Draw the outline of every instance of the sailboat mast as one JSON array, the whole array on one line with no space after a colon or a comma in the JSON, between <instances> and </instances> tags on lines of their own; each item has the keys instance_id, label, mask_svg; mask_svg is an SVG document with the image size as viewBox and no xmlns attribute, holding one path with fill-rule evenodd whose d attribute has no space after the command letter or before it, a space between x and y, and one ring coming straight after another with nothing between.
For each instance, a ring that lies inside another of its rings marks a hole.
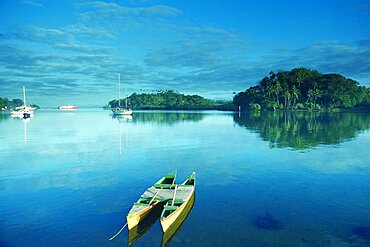
<instances>
[{"instance_id":1,"label":"sailboat mast","mask_svg":"<svg viewBox=\"0 0 370 247\"><path fill-rule=\"evenodd\" d=\"M118 74L118 105L120 108L120 71Z\"/></svg>"},{"instance_id":2,"label":"sailboat mast","mask_svg":"<svg viewBox=\"0 0 370 247\"><path fill-rule=\"evenodd\" d=\"M26 106L26 101L25 90L25 86L23 86L23 98L24 106Z\"/></svg>"},{"instance_id":3,"label":"sailboat mast","mask_svg":"<svg viewBox=\"0 0 370 247\"><path fill-rule=\"evenodd\" d=\"M127 109L127 83L125 84L126 88L126 98L125 105Z\"/></svg>"}]
</instances>

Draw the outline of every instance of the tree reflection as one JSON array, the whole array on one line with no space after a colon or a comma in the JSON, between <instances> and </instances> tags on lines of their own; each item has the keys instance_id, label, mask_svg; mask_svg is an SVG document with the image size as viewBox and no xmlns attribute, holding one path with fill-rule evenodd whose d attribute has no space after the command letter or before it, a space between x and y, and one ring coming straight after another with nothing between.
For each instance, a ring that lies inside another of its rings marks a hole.
<instances>
[{"instance_id":1,"label":"tree reflection","mask_svg":"<svg viewBox=\"0 0 370 247\"><path fill-rule=\"evenodd\" d=\"M10 114L6 113L0 112L0 121L8 119L10 119Z\"/></svg>"},{"instance_id":2,"label":"tree reflection","mask_svg":"<svg viewBox=\"0 0 370 247\"><path fill-rule=\"evenodd\" d=\"M192 121L197 122L203 120L203 119L205 115L204 113L196 112L135 112L133 116L133 122L148 123L155 123L171 125L175 124L179 122Z\"/></svg>"},{"instance_id":3,"label":"tree reflection","mask_svg":"<svg viewBox=\"0 0 370 247\"><path fill-rule=\"evenodd\" d=\"M329 145L338 144L356 137L361 132L370 128L370 113L336 113L302 112L262 112L250 112L239 115L234 115L234 120L239 126L243 126L252 131L260 134L261 138L265 141L269 141L272 148L276 147L281 148L288 147L299 150L316 147L320 144L324 144Z\"/></svg>"}]
</instances>

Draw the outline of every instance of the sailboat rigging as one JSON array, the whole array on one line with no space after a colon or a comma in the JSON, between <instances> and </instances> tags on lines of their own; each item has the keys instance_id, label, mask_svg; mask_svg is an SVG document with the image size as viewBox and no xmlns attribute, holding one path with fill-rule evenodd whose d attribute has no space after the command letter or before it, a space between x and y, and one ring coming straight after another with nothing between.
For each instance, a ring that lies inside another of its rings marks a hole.
<instances>
[{"instance_id":1,"label":"sailboat rigging","mask_svg":"<svg viewBox=\"0 0 370 247\"><path fill-rule=\"evenodd\" d=\"M132 110L128 107L127 100L127 83L126 86L126 92L125 103L125 107L121 107L120 96L120 71L118 74L118 107L112 109L112 111L114 115L130 115L132 114Z\"/></svg>"}]
</instances>

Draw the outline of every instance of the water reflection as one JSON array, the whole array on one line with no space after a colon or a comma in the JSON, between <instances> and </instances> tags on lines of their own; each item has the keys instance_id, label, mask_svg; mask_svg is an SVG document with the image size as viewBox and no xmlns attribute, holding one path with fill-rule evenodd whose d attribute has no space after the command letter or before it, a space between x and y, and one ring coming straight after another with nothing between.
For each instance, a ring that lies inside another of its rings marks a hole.
<instances>
[{"instance_id":1,"label":"water reflection","mask_svg":"<svg viewBox=\"0 0 370 247\"><path fill-rule=\"evenodd\" d=\"M13 115L12 118L17 119L21 119L23 121L24 137L24 142L26 145L27 141L27 124L30 123L31 118L33 118L33 114L27 117L26 118L20 115ZM2 115L4 114L0 114L0 116ZM8 117L6 118L9 118L9 114Z\"/></svg>"},{"instance_id":2,"label":"water reflection","mask_svg":"<svg viewBox=\"0 0 370 247\"><path fill-rule=\"evenodd\" d=\"M206 114L205 113L197 112L170 112L166 111L168 112L135 112L133 116L134 116L133 122L155 123L160 124L172 125L181 122L191 121L196 122L203 120Z\"/></svg>"},{"instance_id":3,"label":"water reflection","mask_svg":"<svg viewBox=\"0 0 370 247\"><path fill-rule=\"evenodd\" d=\"M127 245L127 235L113 242L106 241L116 229L117 222L137 198L140 187L152 185L153 178L162 175L170 169L179 168L184 175L196 170L202 177L202 182L198 187L195 205L182 227L169 242L170 246L239 246L370 246L368 237L370 217L370 173L368 160L370 131L360 134L361 130L368 128L368 117L360 113L329 118L332 122L322 127L329 132L335 130L334 122L338 127L339 140L358 135L356 139L334 148L322 146L313 152L296 152L268 147L269 139L263 140L259 137L268 124L273 128L284 128L284 116L261 113L256 115L238 117L228 113L203 112L203 121L178 121L170 126L160 122L138 122L134 113L132 121L122 122L102 110L89 110L66 114L56 110L45 110L38 113L27 126L27 144L23 143L23 120L9 118L0 120L0 201L5 203L0 203L0 245L11 246L59 246L67 242L69 246L86 246ZM157 218L152 227L145 232L145 226L136 232L145 233L133 246L158 246L169 239L169 230L164 236ZM300 121L316 122L317 126L323 125L321 115L305 113L301 116L286 116L292 125L303 125ZM120 125L122 129L122 156L119 156L118 138ZM317 143L323 142L325 133L319 135L316 129ZM127 126L129 144L125 149L125 130ZM278 220L283 228L276 230L267 230L280 227ZM345 134L348 127L352 135ZM87 232L89 237L81 241Z\"/></svg>"},{"instance_id":4,"label":"water reflection","mask_svg":"<svg viewBox=\"0 0 370 247\"><path fill-rule=\"evenodd\" d=\"M122 125L125 129L125 146L127 149L128 145L128 126L124 124L131 121L132 121L133 117L130 115L113 115L112 118L117 119L119 126L118 132L119 146L119 150L120 156L122 153Z\"/></svg>"},{"instance_id":5,"label":"water reflection","mask_svg":"<svg viewBox=\"0 0 370 247\"><path fill-rule=\"evenodd\" d=\"M23 119L24 127L24 142L26 145L27 141L27 125L30 121L30 118L25 118L27 119Z\"/></svg>"},{"instance_id":6,"label":"water reflection","mask_svg":"<svg viewBox=\"0 0 370 247\"><path fill-rule=\"evenodd\" d=\"M5 113L1 112L0 113L0 121L5 120L10 118L10 113L9 115L6 111Z\"/></svg>"},{"instance_id":7,"label":"water reflection","mask_svg":"<svg viewBox=\"0 0 370 247\"><path fill-rule=\"evenodd\" d=\"M128 122L133 120L133 117L130 115L112 115L112 118L117 119L118 122L121 123Z\"/></svg>"},{"instance_id":8,"label":"water reflection","mask_svg":"<svg viewBox=\"0 0 370 247\"><path fill-rule=\"evenodd\" d=\"M283 148L288 147L299 150L316 147L321 144L331 145L338 144L356 137L361 132L370 128L370 113L326 113L304 112L250 112L239 115L234 115L234 119L235 123L259 134L264 141L270 141L270 148Z\"/></svg>"}]
</instances>

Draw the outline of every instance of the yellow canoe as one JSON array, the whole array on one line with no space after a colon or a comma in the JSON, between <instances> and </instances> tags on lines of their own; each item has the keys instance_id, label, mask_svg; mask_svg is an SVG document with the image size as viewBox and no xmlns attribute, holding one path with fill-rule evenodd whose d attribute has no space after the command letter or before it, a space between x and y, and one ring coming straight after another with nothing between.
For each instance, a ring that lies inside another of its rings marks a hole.
<instances>
[{"instance_id":1,"label":"yellow canoe","mask_svg":"<svg viewBox=\"0 0 370 247\"><path fill-rule=\"evenodd\" d=\"M166 203L162 212L160 220L163 232L166 232L177 220L183 213L187 207L191 200L194 194L195 188L195 172L193 172L184 183L175 187L173 198Z\"/></svg>"},{"instance_id":2,"label":"yellow canoe","mask_svg":"<svg viewBox=\"0 0 370 247\"><path fill-rule=\"evenodd\" d=\"M165 175L156 183L145 191L141 196L137 202L135 202L133 206L129 212L127 216L127 222L129 231L134 227L150 213L152 209L161 203L164 203L172 198L173 188L175 187L176 171Z\"/></svg>"}]
</instances>

